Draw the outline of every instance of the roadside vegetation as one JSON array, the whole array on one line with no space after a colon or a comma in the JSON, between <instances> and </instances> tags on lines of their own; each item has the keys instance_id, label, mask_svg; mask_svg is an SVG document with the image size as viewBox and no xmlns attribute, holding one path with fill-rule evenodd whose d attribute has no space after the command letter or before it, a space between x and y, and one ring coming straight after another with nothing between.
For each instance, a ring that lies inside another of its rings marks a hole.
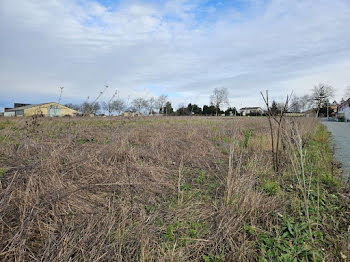
<instances>
[{"instance_id":1,"label":"roadside vegetation","mask_svg":"<svg viewBox=\"0 0 350 262\"><path fill-rule=\"evenodd\" d=\"M64 118L56 119L32 118L0 119L0 258L4 261L218 261L345 261L350 257L348 228L350 216L347 188L342 178L330 146L330 136L326 129L314 119L287 119L281 134L278 171L274 169L269 123L265 118L173 117L164 117L136 118Z\"/></svg>"}]
</instances>

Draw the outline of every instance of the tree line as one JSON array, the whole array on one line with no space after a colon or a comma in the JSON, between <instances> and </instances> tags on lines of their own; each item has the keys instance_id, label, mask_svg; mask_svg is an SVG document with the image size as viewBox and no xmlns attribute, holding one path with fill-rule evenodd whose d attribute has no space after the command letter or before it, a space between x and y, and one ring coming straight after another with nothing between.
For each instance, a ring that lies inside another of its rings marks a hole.
<instances>
[{"instance_id":1,"label":"tree line","mask_svg":"<svg viewBox=\"0 0 350 262\"><path fill-rule=\"evenodd\" d=\"M292 94L288 103L288 112L296 113L308 111L313 111L309 113L314 113L318 118L320 115L329 116L335 111L332 107L338 104L334 99L336 91L333 86L326 84L321 83L314 86L310 93L301 96L297 96ZM270 109L272 114L278 114L285 108L285 103L280 103L273 100L272 104ZM348 87L345 93L345 97L350 97L350 87ZM339 102L341 103L345 100L343 99Z\"/></svg>"},{"instance_id":2,"label":"tree line","mask_svg":"<svg viewBox=\"0 0 350 262\"><path fill-rule=\"evenodd\" d=\"M225 88L215 88L210 99L210 105L205 105L201 107L196 104L189 103L186 107L182 104L175 111L167 95L161 95L158 97L152 97L148 98L139 97L130 101L119 97L110 99L111 100L99 102L96 98L93 102L86 101L79 105L70 103L64 106L80 111L83 115L96 114L103 112L110 116L113 115L119 115L127 111L147 115L157 114L170 115L216 115L223 114L228 115L237 114L237 111L235 107L229 107L224 111L220 107L229 105L228 100L228 90Z\"/></svg>"},{"instance_id":3,"label":"tree line","mask_svg":"<svg viewBox=\"0 0 350 262\"><path fill-rule=\"evenodd\" d=\"M110 100L99 102L97 98L92 102L86 101L79 105L75 104L66 104L66 106L81 112L83 115L105 113L108 115L119 115L127 111L147 115L157 114L170 115L226 115L238 115L239 113L236 107L231 106L229 102L229 93L227 88L215 88L210 97L210 103L201 107L199 105L190 103L186 105L182 103L175 111L167 95L161 95L157 97L152 97L148 98L140 97L134 99L130 101L119 97L115 98L116 92ZM288 112L303 112L312 109L316 110L316 115L325 114L330 115L332 112L330 105L337 102L330 102L336 92L332 86L325 84L318 84L313 88L311 93L301 96L292 95L288 107ZM271 106L271 112L274 114L279 114L285 105L273 100ZM349 87L346 95L350 96L350 87ZM102 91L98 97L102 96ZM221 108L227 108L225 111Z\"/></svg>"}]
</instances>

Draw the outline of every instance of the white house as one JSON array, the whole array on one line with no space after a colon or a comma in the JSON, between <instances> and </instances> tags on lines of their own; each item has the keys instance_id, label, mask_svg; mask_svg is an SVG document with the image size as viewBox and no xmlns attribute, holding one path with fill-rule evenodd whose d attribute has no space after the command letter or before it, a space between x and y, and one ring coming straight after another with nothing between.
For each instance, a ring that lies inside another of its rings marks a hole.
<instances>
[{"instance_id":1,"label":"white house","mask_svg":"<svg viewBox=\"0 0 350 262\"><path fill-rule=\"evenodd\" d=\"M264 111L263 110L262 108L258 107L245 107L240 109L240 112L242 116L249 116L249 115L251 116L262 115Z\"/></svg>"},{"instance_id":2,"label":"white house","mask_svg":"<svg viewBox=\"0 0 350 262\"><path fill-rule=\"evenodd\" d=\"M344 115L345 122L346 121L350 121L350 97L349 99L341 103L338 107L338 116L339 114Z\"/></svg>"}]
</instances>

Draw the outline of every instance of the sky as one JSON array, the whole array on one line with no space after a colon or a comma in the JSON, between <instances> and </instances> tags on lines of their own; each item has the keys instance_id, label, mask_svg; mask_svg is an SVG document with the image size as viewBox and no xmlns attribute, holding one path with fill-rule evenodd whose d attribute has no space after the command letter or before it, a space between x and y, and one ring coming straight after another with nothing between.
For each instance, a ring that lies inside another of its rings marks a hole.
<instances>
[{"instance_id":1,"label":"sky","mask_svg":"<svg viewBox=\"0 0 350 262\"><path fill-rule=\"evenodd\" d=\"M246 106L263 106L259 92L268 89L272 98L282 100L290 91L299 96L310 92L315 84L326 83L337 89L335 99L340 100L350 82L350 0L344 0L150 0L146 1L120 0L0 0L0 108L11 106L13 102L34 103L58 101L60 87L64 86L61 103L79 103L96 98L105 85L110 86L100 99L108 101L116 89L121 98L130 101L138 96L146 98L166 94L175 107L182 103L209 104L210 96L214 88L228 88L230 105L238 108Z\"/></svg>"}]
</instances>

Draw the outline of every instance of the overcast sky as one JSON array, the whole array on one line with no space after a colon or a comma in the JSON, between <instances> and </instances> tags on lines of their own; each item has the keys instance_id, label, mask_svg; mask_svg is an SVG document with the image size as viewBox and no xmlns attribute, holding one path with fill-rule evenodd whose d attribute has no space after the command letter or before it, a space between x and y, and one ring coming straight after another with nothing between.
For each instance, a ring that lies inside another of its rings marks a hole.
<instances>
[{"instance_id":1,"label":"overcast sky","mask_svg":"<svg viewBox=\"0 0 350 262\"><path fill-rule=\"evenodd\" d=\"M167 94L175 106L181 103L197 103L201 105L209 103L209 97L214 87L227 87L230 93L231 106L262 106L259 91L269 89L273 98L280 99L293 90L298 96L309 92L313 86L321 82L333 85L337 91L336 99L340 99L350 82L350 0L190 0L150 0L146 1L114 0L0 0L0 107L10 106L14 102L34 103L58 101L59 86L64 86L62 103L76 103L84 101L88 96L93 100L107 83L110 87L101 99L108 100L117 88L122 98L147 97Z\"/></svg>"}]
</instances>

